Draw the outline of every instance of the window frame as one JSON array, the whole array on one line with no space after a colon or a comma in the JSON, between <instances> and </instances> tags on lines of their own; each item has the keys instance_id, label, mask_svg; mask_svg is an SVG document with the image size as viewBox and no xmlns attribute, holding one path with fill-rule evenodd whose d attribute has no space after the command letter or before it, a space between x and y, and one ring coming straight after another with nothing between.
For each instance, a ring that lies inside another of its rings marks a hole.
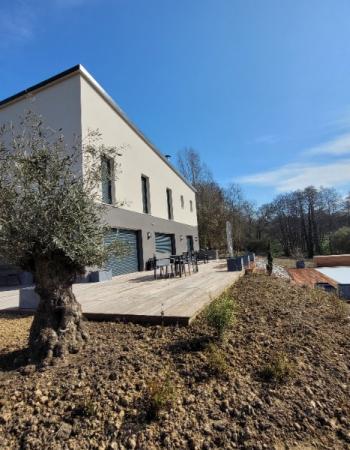
<instances>
[{"instance_id":1,"label":"window frame","mask_svg":"<svg viewBox=\"0 0 350 450\"><path fill-rule=\"evenodd\" d=\"M193 201L191 200L189 201L190 205L190 212L193 212Z\"/></svg>"},{"instance_id":2,"label":"window frame","mask_svg":"<svg viewBox=\"0 0 350 450\"><path fill-rule=\"evenodd\" d=\"M141 187L142 201L142 205L143 213L146 214L151 214L150 190L150 188L149 177L143 174L141 174Z\"/></svg>"},{"instance_id":3,"label":"window frame","mask_svg":"<svg viewBox=\"0 0 350 450\"><path fill-rule=\"evenodd\" d=\"M185 208L185 204L184 197L185 196L181 195L180 196L181 209L184 209Z\"/></svg>"},{"instance_id":4,"label":"window frame","mask_svg":"<svg viewBox=\"0 0 350 450\"><path fill-rule=\"evenodd\" d=\"M172 193L172 189L168 188L166 188L167 206L167 208L168 220L172 220L174 219L173 210L173 202Z\"/></svg>"},{"instance_id":5,"label":"window frame","mask_svg":"<svg viewBox=\"0 0 350 450\"><path fill-rule=\"evenodd\" d=\"M101 155L101 199L103 203L110 205L114 205L115 194L114 189L115 191L114 178L114 159L109 157L105 155ZM107 190L108 202L104 197L104 183L107 182ZM106 175L107 175L105 180L102 172L104 169L103 164L106 163L106 167L107 171Z\"/></svg>"}]
</instances>

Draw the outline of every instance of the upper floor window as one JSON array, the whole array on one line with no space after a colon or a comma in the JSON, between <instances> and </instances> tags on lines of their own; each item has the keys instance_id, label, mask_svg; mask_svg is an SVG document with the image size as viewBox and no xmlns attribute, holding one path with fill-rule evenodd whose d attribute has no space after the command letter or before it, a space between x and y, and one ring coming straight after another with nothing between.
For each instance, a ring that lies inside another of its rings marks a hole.
<instances>
[{"instance_id":1,"label":"upper floor window","mask_svg":"<svg viewBox=\"0 0 350 450\"><path fill-rule=\"evenodd\" d=\"M173 213L172 196L172 190L168 188L167 188L166 192L167 196L167 206L168 218L169 220L173 219Z\"/></svg>"},{"instance_id":2,"label":"upper floor window","mask_svg":"<svg viewBox=\"0 0 350 450\"><path fill-rule=\"evenodd\" d=\"M194 201L190 200L190 211L193 212L193 202Z\"/></svg>"},{"instance_id":3,"label":"upper floor window","mask_svg":"<svg viewBox=\"0 0 350 450\"><path fill-rule=\"evenodd\" d=\"M183 195L180 196L181 208L184 209L184 199Z\"/></svg>"},{"instance_id":4,"label":"upper floor window","mask_svg":"<svg viewBox=\"0 0 350 450\"><path fill-rule=\"evenodd\" d=\"M142 195L143 209L143 213L148 214L150 213L150 203L149 184L149 178L143 175L142 174L141 179Z\"/></svg>"},{"instance_id":5,"label":"upper floor window","mask_svg":"<svg viewBox=\"0 0 350 450\"><path fill-rule=\"evenodd\" d=\"M113 181L113 159L103 156L101 159L101 174L102 196L102 200L104 203L111 204L113 203L112 185Z\"/></svg>"}]
</instances>

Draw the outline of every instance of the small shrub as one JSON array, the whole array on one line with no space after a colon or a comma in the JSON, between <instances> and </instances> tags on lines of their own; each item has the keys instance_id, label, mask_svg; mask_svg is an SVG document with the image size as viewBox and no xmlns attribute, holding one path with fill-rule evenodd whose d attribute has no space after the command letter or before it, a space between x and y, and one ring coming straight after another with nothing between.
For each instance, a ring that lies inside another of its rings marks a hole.
<instances>
[{"instance_id":1,"label":"small shrub","mask_svg":"<svg viewBox=\"0 0 350 450\"><path fill-rule=\"evenodd\" d=\"M211 373L215 375L219 376L228 375L229 367L226 360L226 356L223 350L219 347L213 343L209 344L205 353L206 355L208 367Z\"/></svg>"},{"instance_id":2,"label":"small shrub","mask_svg":"<svg viewBox=\"0 0 350 450\"><path fill-rule=\"evenodd\" d=\"M205 315L206 320L209 326L215 329L218 338L222 340L226 331L232 326L234 321L235 315L235 307L233 299L227 294L224 294L216 300L209 305L206 310Z\"/></svg>"},{"instance_id":3,"label":"small shrub","mask_svg":"<svg viewBox=\"0 0 350 450\"><path fill-rule=\"evenodd\" d=\"M91 400L87 399L89 400L85 400L80 404L73 410L73 416L85 417L87 418L96 416L97 412L97 407L96 403Z\"/></svg>"},{"instance_id":4,"label":"small shrub","mask_svg":"<svg viewBox=\"0 0 350 450\"><path fill-rule=\"evenodd\" d=\"M273 258L271 252L268 252L267 259L266 270L269 276L270 275L271 277L273 270Z\"/></svg>"},{"instance_id":5,"label":"small shrub","mask_svg":"<svg viewBox=\"0 0 350 450\"><path fill-rule=\"evenodd\" d=\"M294 374L294 364L290 361L288 357L285 353L281 352L274 355L266 366L261 369L260 374L261 378L267 381L273 381L281 383L284 382Z\"/></svg>"},{"instance_id":6,"label":"small shrub","mask_svg":"<svg viewBox=\"0 0 350 450\"><path fill-rule=\"evenodd\" d=\"M159 419L161 411L165 410L171 407L175 399L176 395L176 387L171 377L169 372L167 372L164 377L156 377L149 383L147 387L146 400L146 414L148 420L155 420Z\"/></svg>"}]
</instances>

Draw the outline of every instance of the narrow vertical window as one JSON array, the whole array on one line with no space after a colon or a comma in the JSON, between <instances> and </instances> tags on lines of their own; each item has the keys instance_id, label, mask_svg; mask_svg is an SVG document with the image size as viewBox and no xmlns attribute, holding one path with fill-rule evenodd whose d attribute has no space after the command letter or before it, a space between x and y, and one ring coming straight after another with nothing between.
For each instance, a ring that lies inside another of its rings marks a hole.
<instances>
[{"instance_id":1,"label":"narrow vertical window","mask_svg":"<svg viewBox=\"0 0 350 450\"><path fill-rule=\"evenodd\" d=\"M112 159L103 156L101 159L101 163L102 193L102 200L103 202L108 204L112 204L112 185L113 167L113 163Z\"/></svg>"},{"instance_id":2,"label":"narrow vertical window","mask_svg":"<svg viewBox=\"0 0 350 450\"><path fill-rule=\"evenodd\" d=\"M184 198L182 194L180 198L181 204L181 208L184 209Z\"/></svg>"},{"instance_id":3,"label":"narrow vertical window","mask_svg":"<svg viewBox=\"0 0 350 450\"><path fill-rule=\"evenodd\" d=\"M193 212L193 203L191 199L190 202L190 211Z\"/></svg>"},{"instance_id":4,"label":"narrow vertical window","mask_svg":"<svg viewBox=\"0 0 350 450\"><path fill-rule=\"evenodd\" d=\"M149 214L150 212L150 205L149 186L149 181L148 177L144 176L141 176L142 197L143 207L143 211L145 214Z\"/></svg>"},{"instance_id":5,"label":"narrow vertical window","mask_svg":"<svg viewBox=\"0 0 350 450\"><path fill-rule=\"evenodd\" d=\"M169 220L173 219L173 214L172 197L172 190L168 188L167 188L166 192L167 196L167 204L168 218Z\"/></svg>"}]
</instances>

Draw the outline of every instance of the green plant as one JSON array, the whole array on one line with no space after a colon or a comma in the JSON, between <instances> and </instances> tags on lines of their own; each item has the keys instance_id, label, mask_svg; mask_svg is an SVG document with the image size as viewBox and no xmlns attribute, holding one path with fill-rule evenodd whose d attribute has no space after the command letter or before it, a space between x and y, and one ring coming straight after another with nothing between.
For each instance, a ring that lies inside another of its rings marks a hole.
<instances>
[{"instance_id":1,"label":"green plant","mask_svg":"<svg viewBox=\"0 0 350 450\"><path fill-rule=\"evenodd\" d=\"M232 325L234 321L235 315L235 305L233 299L226 293L225 293L210 304L207 308L205 313L205 317L207 322L209 326L215 329L218 338L221 339L223 338L225 333Z\"/></svg>"},{"instance_id":2,"label":"green plant","mask_svg":"<svg viewBox=\"0 0 350 450\"><path fill-rule=\"evenodd\" d=\"M174 401L176 397L176 387L174 382L169 371L168 371L162 376L158 376L151 380L147 386L146 401L146 413L148 420L155 420L159 419L160 413L164 410L170 408Z\"/></svg>"},{"instance_id":3,"label":"green plant","mask_svg":"<svg viewBox=\"0 0 350 450\"><path fill-rule=\"evenodd\" d=\"M350 253L350 227L345 226L340 228L330 236L330 244L333 252L338 254L345 253Z\"/></svg>"},{"instance_id":4,"label":"green plant","mask_svg":"<svg viewBox=\"0 0 350 450\"><path fill-rule=\"evenodd\" d=\"M225 352L220 347L213 343L210 343L207 348L205 353L207 361L208 367L211 373L218 376L227 375L229 368L228 364L227 364Z\"/></svg>"},{"instance_id":5,"label":"green plant","mask_svg":"<svg viewBox=\"0 0 350 450\"><path fill-rule=\"evenodd\" d=\"M270 359L268 363L264 366L260 372L260 377L266 381L273 381L281 383L284 382L293 375L295 370L294 365L289 359L286 353L280 352L273 355Z\"/></svg>"}]
</instances>

